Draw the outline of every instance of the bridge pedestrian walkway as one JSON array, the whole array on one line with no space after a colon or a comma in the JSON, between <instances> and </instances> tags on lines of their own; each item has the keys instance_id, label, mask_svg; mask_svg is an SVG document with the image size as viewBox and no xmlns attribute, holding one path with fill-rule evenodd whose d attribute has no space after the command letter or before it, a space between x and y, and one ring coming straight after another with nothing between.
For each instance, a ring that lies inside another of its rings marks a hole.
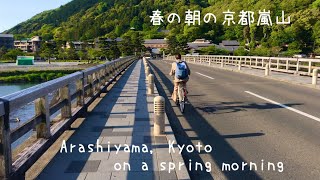
<instances>
[{"instance_id":1,"label":"bridge pedestrian walkway","mask_svg":"<svg viewBox=\"0 0 320 180\"><path fill-rule=\"evenodd\" d=\"M169 173L168 168L169 161L175 164L184 162L181 155L177 153L178 149L174 142L175 153L169 153L169 148L168 144L170 141L175 142L175 138L167 118L166 119L165 135L159 136L153 136L153 99L158 94L155 88L155 95L147 95L147 86L145 73L143 64L140 59L132 65L106 95L98 101L93 103L97 105L90 111L80 127L76 129L74 134L66 141L65 146L61 143L61 152L58 152L50 162L39 175L37 179L53 180L62 179L86 179L90 180L101 179L149 179L189 179L189 175L184 165L180 170L176 168ZM141 153L133 152L133 146L139 146ZM148 169L142 169L143 165L142 162L147 163ZM161 171L160 162L166 162L163 166ZM75 145L71 154L70 149L71 145ZM148 153L142 153L144 146L144 150L148 149ZM83 145L84 149L78 148ZM130 171L128 164L125 163L130 163ZM90 147L94 151L90 152ZM126 152L130 149L131 153ZM163 167L166 167L165 171Z\"/></svg>"}]
</instances>

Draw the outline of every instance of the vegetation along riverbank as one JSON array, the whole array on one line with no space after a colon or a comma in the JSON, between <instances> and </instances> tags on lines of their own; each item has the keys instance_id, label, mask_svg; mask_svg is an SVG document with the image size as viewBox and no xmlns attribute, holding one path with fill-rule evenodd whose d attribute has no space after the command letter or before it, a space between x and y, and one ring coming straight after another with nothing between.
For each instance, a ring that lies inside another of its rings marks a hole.
<instances>
[{"instance_id":1,"label":"vegetation along riverbank","mask_svg":"<svg viewBox=\"0 0 320 180\"><path fill-rule=\"evenodd\" d=\"M0 83L4 83L4 82L8 83L19 82L44 82L61 77L75 72L80 70L82 69L73 69L71 70L36 70L22 71L18 70L10 71L6 71L0 72Z\"/></svg>"}]
</instances>

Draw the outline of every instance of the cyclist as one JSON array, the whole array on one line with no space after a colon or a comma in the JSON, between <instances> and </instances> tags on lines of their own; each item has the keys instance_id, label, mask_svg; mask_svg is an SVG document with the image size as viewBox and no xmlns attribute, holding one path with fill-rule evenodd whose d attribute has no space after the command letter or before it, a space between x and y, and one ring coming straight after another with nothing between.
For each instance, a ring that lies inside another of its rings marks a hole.
<instances>
[{"instance_id":1,"label":"cyclist","mask_svg":"<svg viewBox=\"0 0 320 180\"><path fill-rule=\"evenodd\" d=\"M179 83L183 83L183 86L187 93L186 83L188 82L191 72L189 67L186 62L181 59L181 54L178 54L174 57L176 58L176 62L173 62L171 66L172 66L169 75L172 76L174 75L174 82L173 80L174 86L174 90L171 97L175 103L177 103L177 99L178 87ZM188 102L186 98L185 100L187 102Z\"/></svg>"}]
</instances>

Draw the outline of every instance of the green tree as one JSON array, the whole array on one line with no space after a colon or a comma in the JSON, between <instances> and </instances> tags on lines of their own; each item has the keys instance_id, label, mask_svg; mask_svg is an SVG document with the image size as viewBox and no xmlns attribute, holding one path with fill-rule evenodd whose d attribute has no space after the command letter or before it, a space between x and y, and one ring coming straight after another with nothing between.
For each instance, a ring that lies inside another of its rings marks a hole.
<instances>
[{"instance_id":1,"label":"green tree","mask_svg":"<svg viewBox=\"0 0 320 180\"><path fill-rule=\"evenodd\" d=\"M74 45L71 41L70 44L69 42L70 48L68 48L66 52L67 52L67 55L68 59L73 60L79 59L78 58L78 56L76 51L74 47Z\"/></svg>"},{"instance_id":2,"label":"green tree","mask_svg":"<svg viewBox=\"0 0 320 180\"><path fill-rule=\"evenodd\" d=\"M77 54L81 61L82 60L84 59L87 58L87 52L86 51L82 49L83 50L79 50L77 53Z\"/></svg>"},{"instance_id":3,"label":"green tree","mask_svg":"<svg viewBox=\"0 0 320 180\"><path fill-rule=\"evenodd\" d=\"M180 53L182 54L186 53L187 45L187 41L186 37L183 36L185 35L179 35L175 36L173 35L169 35L167 38L168 47L169 53L174 54Z\"/></svg>"},{"instance_id":4,"label":"green tree","mask_svg":"<svg viewBox=\"0 0 320 180\"><path fill-rule=\"evenodd\" d=\"M134 54L135 53L141 52L144 46L143 45L144 42L142 33L138 32L135 31L135 32L130 33L132 45L134 50Z\"/></svg>"},{"instance_id":5,"label":"green tree","mask_svg":"<svg viewBox=\"0 0 320 180\"><path fill-rule=\"evenodd\" d=\"M106 41L104 41L101 43L101 47L100 47L102 51L103 54L106 55L107 59L109 59L109 60L118 58L121 54L119 47L118 49L118 44L116 40L114 39L110 39Z\"/></svg>"},{"instance_id":6,"label":"green tree","mask_svg":"<svg viewBox=\"0 0 320 180\"><path fill-rule=\"evenodd\" d=\"M59 48L58 53L58 58L61 59L65 60L67 57L67 52L65 48Z\"/></svg>"},{"instance_id":7,"label":"green tree","mask_svg":"<svg viewBox=\"0 0 320 180\"><path fill-rule=\"evenodd\" d=\"M241 47L239 48L238 49L234 51L234 55L237 56L247 56L249 54L247 50L244 49L246 48Z\"/></svg>"},{"instance_id":8,"label":"green tree","mask_svg":"<svg viewBox=\"0 0 320 180\"><path fill-rule=\"evenodd\" d=\"M132 46L133 46L132 44L131 37L129 35L125 35L122 37L122 41L119 44L119 48L121 52L122 56L124 56L133 55L134 52Z\"/></svg>"},{"instance_id":9,"label":"green tree","mask_svg":"<svg viewBox=\"0 0 320 180\"><path fill-rule=\"evenodd\" d=\"M4 55L4 59L15 60L16 60L17 56L24 56L25 54L26 53L19 49L11 49Z\"/></svg>"},{"instance_id":10,"label":"green tree","mask_svg":"<svg viewBox=\"0 0 320 180\"><path fill-rule=\"evenodd\" d=\"M87 50L88 56L88 63L90 63L89 59L90 60L93 60L97 58L98 57L102 56L102 54L101 50L92 48L88 48Z\"/></svg>"},{"instance_id":11,"label":"green tree","mask_svg":"<svg viewBox=\"0 0 320 180\"><path fill-rule=\"evenodd\" d=\"M55 52L55 47L53 43L45 42L46 43L42 43L40 50L40 56L48 60L48 63L51 64L51 59L53 56Z\"/></svg>"},{"instance_id":12,"label":"green tree","mask_svg":"<svg viewBox=\"0 0 320 180\"><path fill-rule=\"evenodd\" d=\"M136 16L131 20L130 25L130 26L136 29L137 30L142 30L142 25L139 18Z\"/></svg>"},{"instance_id":13,"label":"green tree","mask_svg":"<svg viewBox=\"0 0 320 180\"><path fill-rule=\"evenodd\" d=\"M119 44L119 48L123 56L132 55L139 52L143 50L143 35L141 32L137 31L131 31L133 30L129 31L125 34L122 36L122 40Z\"/></svg>"},{"instance_id":14,"label":"green tree","mask_svg":"<svg viewBox=\"0 0 320 180\"><path fill-rule=\"evenodd\" d=\"M6 47L5 48L4 46L0 48L0 59L3 59L5 55L8 51Z\"/></svg>"}]
</instances>

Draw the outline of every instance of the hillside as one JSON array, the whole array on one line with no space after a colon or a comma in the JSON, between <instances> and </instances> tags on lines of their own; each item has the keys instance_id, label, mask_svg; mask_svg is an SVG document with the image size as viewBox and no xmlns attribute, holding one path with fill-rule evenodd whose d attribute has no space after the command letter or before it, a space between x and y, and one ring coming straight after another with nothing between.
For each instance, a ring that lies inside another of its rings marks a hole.
<instances>
[{"instance_id":1,"label":"hillside","mask_svg":"<svg viewBox=\"0 0 320 180\"><path fill-rule=\"evenodd\" d=\"M40 35L45 39L68 40L89 40L98 37L116 37L121 36L125 33L132 27L139 31L143 31L145 38L162 38L168 35L158 31L166 29L170 31L170 35L176 36L177 39L184 39L191 41L197 38L204 38L209 39L217 43L224 39L238 39L242 44L249 43L251 48L258 47L272 49L272 51L279 51L283 48L285 44L289 46L288 50L296 53L303 52L320 52L320 0L242 0L183 0L179 1L169 0L101 0L73 0L73 1L59 8L41 13L7 31L7 33L12 33L19 37L36 35ZM223 11L229 10L235 12L235 22L239 21L239 12L242 10L254 11L256 22L259 16L258 11L265 9L271 11L271 18L274 23L274 26L257 26L256 23L250 26L233 25L229 27L221 25L224 19ZM214 13L217 17L217 24L212 23L206 24L202 21L200 26L187 26L184 22L185 11L189 9L202 11L202 18L207 12ZM170 24L166 21L160 26L152 26L149 17L155 9L161 10L165 18L171 13L175 12L181 16L182 20L181 24L174 23ZM281 10L291 17L291 25L275 25L276 16L281 16Z\"/></svg>"}]
</instances>

